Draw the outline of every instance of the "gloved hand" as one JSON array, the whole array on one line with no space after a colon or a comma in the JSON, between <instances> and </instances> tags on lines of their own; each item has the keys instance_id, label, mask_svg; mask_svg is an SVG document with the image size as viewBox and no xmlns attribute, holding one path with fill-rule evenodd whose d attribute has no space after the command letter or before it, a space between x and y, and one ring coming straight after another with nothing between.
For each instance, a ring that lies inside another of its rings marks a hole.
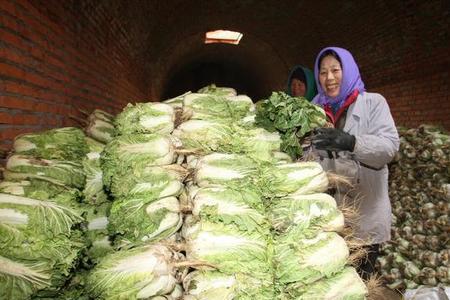
<instances>
[{"instance_id":1,"label":"gloved hand","mask_svg":"<svg viewBox=\"0 0 450 300\"><path fill-rule=\"evenodd\" d=\"M356 138L352 135L345 132L339 129L331 128L319 128L315 130L315 134L312 138L312 142L315 147L320 150L337 151L335 152L344 151L353 151L355 146Z\"/></svg>"}]
</instances>

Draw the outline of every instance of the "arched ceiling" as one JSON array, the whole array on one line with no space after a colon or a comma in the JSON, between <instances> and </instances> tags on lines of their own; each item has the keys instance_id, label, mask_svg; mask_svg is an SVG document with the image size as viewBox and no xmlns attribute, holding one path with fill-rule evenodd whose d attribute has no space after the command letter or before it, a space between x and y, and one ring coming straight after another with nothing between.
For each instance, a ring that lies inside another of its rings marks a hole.
<instances>
[{"instance_id":1,"label":"arched ceiling","mask_svg":"<svg viewBox=\"0 0 450 300\"><path fill-rule=\"evenodd\" d=\"M378 0L374 1L288 0L210 0L206 1L166 0L101 0L73 0L69 6L83 18L91 18L101 13L107 17L96 21L95 26L115 26L110 38L121 45L134 61L146 93L153 100L160 100L177 88L177 81L203 69L226 68L225 74L239 74L238 79L244 80L249 90L256 98L269 91L283 88L289 68L299 63L312 68L316 53L324 46L337 45L348 48L354 53L361 68L372 82L376 83L384 66L396 63L415 46L414 51L425 50L426 31L411 30L425 24L432 24L428 32L444 29L432 40L431 51L433 46L448 42L448 1L396 1ZM223 29L239 31L245 34L240 45L204 45L203 38L205 31ZM429 15L442 15L443 24L432 22L422 23ZM400 39L400 48L382 41ZM415 58L408 56L411 61Z\"/></svg>"}]
</instances>

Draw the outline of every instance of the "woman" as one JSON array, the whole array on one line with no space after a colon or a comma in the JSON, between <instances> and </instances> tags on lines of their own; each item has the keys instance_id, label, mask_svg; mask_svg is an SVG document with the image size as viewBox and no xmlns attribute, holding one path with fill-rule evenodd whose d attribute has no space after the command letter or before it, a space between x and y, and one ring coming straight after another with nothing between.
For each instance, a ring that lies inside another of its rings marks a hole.
<instances>
[{"instance_id":1,"label":"woman","mask_svg":"<svg viewBox=\"0 0 450 300\"><path fill-rule=\"evenodd\" d=\"M399 137L387 103L384 97L379 94L366 92L358 67L351 53L344 49L335 47L328 47L319 52L315 64L315 77L318 83L318 94L312 102L323 107L329 119L333 123L335 128L319 128L313 138L313 144L318 153L324 168L348 177L352 180L354 187L351 191L339 190L335 195L338 203L343 201L343 196L345 192L354 203L359 212L360 219L356 229L356 236L362 239L367 243L368 256L359 267L360 276L367 279L373 271L380 243L390 240L391 216L391 207L388 192L388 169L387 165L393 158L399 147Z\"/></svg>"},{"instance_id":2,"label":"woman","mask_svg":"<svg viewBox=\"0 0 450 300\"><path fill-rule=\"evenodd\" d=\"M295 97L304 97L310 101L312 100L317 93L316 84L315 85L314 75L312 71L304 67L300 66L295 66L291 71L288 78L287 88L287 92L290 96Z\"/></svg>"}]
</instances>

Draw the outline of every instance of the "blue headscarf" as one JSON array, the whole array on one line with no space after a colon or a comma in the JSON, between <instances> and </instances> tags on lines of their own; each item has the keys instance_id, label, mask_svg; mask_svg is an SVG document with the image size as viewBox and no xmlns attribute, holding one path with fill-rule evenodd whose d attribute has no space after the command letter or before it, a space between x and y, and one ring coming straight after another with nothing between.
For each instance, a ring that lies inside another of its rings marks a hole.
<instances>
[{"instance_id":1,"label":"blue headscarf","mask_svg":"<svg viewBox=\"0 0 450 300\"><path fill-rule=\"evenodd\" d=\"M337 47L326 47L319 52L316 59L314 69L315 78L317 83L318 95L314 98L312 102L321 106L330 105L335 113L343 105L348 96L356 90L361 94L365 91L365 87L360 75L359 69L351 53L345 49ZM323 52L328 50L331 50L335 52L340 59L342 71L342 80L340 86L340 91L338 96L334 98L327 96L320 83L319 78L319 59Z\"/></svg>"}]
</instances>

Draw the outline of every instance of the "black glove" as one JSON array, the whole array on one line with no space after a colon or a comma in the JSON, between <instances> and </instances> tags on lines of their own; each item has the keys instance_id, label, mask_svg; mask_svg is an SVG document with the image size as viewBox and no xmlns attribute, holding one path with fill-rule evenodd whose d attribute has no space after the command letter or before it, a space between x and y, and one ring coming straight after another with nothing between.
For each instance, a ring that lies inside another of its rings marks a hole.
<instances>
[{"instance_id":1,"label":"black glove","mask_svg":"<svg viewBox=\"0 0 450 300\"><path fill-rule=\"evenodd\" d=\"M356 140L354 136L343 131L339 129L331 128L319 128L315 130L315 134L312 138L312 142L315 147L320 150L337 151L335 152L344 151L353 151L354 149Z\"/></svg>"}]
</instances>

